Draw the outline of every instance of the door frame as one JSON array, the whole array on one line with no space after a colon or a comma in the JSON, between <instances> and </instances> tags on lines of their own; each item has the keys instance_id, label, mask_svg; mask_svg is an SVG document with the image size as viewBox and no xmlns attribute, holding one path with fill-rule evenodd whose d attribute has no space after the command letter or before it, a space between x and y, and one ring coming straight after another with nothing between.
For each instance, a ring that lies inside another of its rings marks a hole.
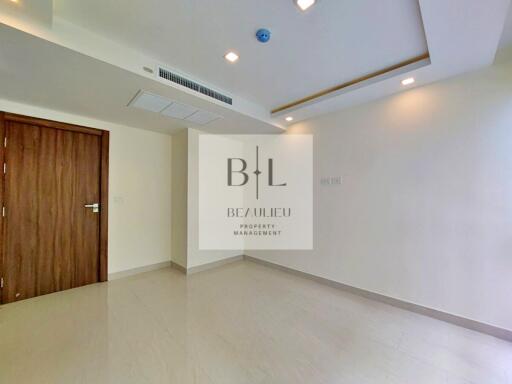
<instances>
[{"instance_id":1,"label":"door frame","mask_svg":"<svg viewBox=\"0 0 512 384\"><path fill-rule=\"evenodd\" d=\"M6 112L0 111L0 153L0 163L2 168L5 160L5 152L3 139L5 136L5 123L10 122L16 122L26 124L87 134L98 136L101 142L100 177L100 204L99 253L99 263L98 278L99 282L103 282L108 281L108 191L109 169L109 131L44 119ZM3 239L5 237L6 225L3 215L0 212L0 255L0 276L3 275L4 244ZM0 210L4 205L4 194L5 190L3 174L0 178ZM2 304L2 294L0 294L0 304Z\"/></svg>"}]
</instances>

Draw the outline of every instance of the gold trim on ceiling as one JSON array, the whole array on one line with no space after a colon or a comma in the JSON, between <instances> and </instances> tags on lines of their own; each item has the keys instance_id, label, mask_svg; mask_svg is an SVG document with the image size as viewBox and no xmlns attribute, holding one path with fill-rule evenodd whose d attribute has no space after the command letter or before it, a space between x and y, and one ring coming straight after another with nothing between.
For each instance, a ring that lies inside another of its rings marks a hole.
<instances>
[{"instance_id":1,"label":"gold trim on ceiling","mask_svg":"<svg viewBox=\"0 0 512 384\"><path fill-rule=\"evenodd\" d=\"M397 64L388 67L357 78L335 86L326 89L303 98L281 106L271 111L272 114L274 114L300 105L325 96L327 95L361 83L397 70L410 65L418 63L425 60L430 59L430 55L428 51L426 53L401 62Z\"/></svg>"}]
</instances>

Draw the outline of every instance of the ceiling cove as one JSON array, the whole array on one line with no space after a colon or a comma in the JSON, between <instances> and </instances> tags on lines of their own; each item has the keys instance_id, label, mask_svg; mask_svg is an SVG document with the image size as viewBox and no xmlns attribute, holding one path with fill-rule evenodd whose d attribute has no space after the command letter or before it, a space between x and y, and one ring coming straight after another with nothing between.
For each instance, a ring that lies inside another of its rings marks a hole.
<instances>
[{"instance_id":1,"label":"ceiling cove","mask_svg":"<svg viewBox=\"0 0 512 384\"><path fill-rule=\"evenodd\" d=\"M277 117L300 108L341 94L350 92L383 80L427 66L431 64L430 56L423 19L420 10L417 19L419 29L421 29L424 42L425 50L423 53L384 67L350 79L302 97L283 104L271 110L271 115ZM416 1L418 10L421 9L419 0Z\"/></svg>"}]
</instances>

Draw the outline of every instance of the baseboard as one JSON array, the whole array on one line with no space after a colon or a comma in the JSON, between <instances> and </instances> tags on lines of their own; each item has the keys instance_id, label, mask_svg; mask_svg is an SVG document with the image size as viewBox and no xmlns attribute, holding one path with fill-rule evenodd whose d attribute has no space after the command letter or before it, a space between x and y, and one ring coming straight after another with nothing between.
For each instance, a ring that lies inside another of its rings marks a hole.
<instances>
[{"instance_id":1,"label":"baseboard","mask_svg":"<svg viewBox=\"0 0 512 384\"><path fill-rule=\"evenodd\" d=\"M244 260L245 255L237 255L239 256L235 256L217 261L192 267L188 268L186 271L187 275L194 274L200 272L206 271L212 269L228 264L238 261Z\"/></svg>"},{"instance_id":2,"label":"baseboard","mask_svg":"<svg viewBox=\"0 0 512 384\"><path fill-rule=\"evenodd\" d=\"M108 276L108 280L114 280L142 273L156 270L171 267L171 261L162 262L150 265L131 269L118 272L109 274Z\"/></svg>"},{"instance_id":3,"label":"baseboard","mask_svg":"<svg viewBox=\"0 0 512 384\"><path fill-rule=\"evenodd\" d=\"M171 261L170 265L171 267L172 268L177 270L186 274L187 272L187 268L175 262Z\"/></svg>"},{"instance_id":4,"label":"baseboard","mask_svg":"<svg viewBox=\"0 0 512 384\"><path fill-rule=\"evenodd\" d=\"M277 269L303 277L343 290L347 292L413 312L475 331L508 341L512 343L512 331L502 328L470 319L438 310L416 304L362 289L351 286L328 279L297 270L274 263L249 256L244 256L245 260L253 262Z\"/></svg>"}]
</instances>

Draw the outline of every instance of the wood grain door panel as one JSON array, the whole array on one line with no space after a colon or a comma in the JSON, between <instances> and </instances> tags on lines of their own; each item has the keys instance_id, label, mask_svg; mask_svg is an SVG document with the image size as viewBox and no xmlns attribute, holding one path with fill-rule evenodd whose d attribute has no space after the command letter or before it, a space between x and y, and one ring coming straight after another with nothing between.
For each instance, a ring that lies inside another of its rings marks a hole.
<instances>
[{"instance_id":1,"label":"wood grain door panel","mask_svg":"<svg viewBox=\"0 0 512 384\"><path fill-rule=\"evenodd\" d=\"M73 206L75 225L74 231L75 237L74 248L75 262L75 286L79 286L99 282L100 214L94 212L89 208L84 208L85 204L100 203L100 171L101 149L100 137L84 134L75 134L76 142L74 156L74 175L79 177L74 179L74 192L76 196L75 201L79 202ZM90 257L94 254L98 257Z\"/></svg>"},{"instance_id":2,"label":"wood grain door panel","mask_svg":"<svg viewBox=\"0 0 512 384\"><path fill-rule=\"evenodd\" d=\"M101 136L13 121L5 121L5 128L8 146L4 149L7 171L4 177L4 204L6 208L3 235L3 269L4 285L2 297L4 303L15 301L93 283L99 282L100 242L100 214L94 213L83 205L100 202L101 164Z\"/></svg>"}]
</instances>

